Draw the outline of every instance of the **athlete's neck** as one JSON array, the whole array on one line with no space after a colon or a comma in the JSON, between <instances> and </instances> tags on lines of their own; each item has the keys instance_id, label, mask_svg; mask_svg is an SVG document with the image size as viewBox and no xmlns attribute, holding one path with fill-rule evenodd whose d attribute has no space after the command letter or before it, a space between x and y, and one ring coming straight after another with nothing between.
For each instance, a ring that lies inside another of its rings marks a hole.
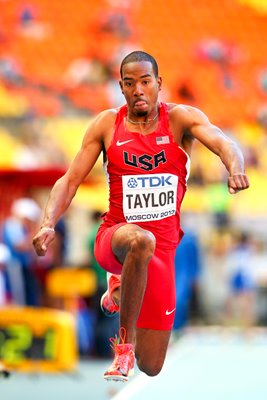
<instances>
[{"instance_id":1,"label":"athlete's neck","mask_svg":"<svg viewBox=\"0 0 267 400\"><path fill-rule=\"evenodd\" d=\"M149 115L141 116L137 116L139 115L129 113L129 109L126 116L126 118L127 122L133 125L137 125L143 127L151 125L158 120L159 114L158 103L154 110L151 111Z\"/></svg>"},{"instance_id":2,"label":"athlete's neck","mask_svg":"<svg viewBox=\"0 0 267 400\"><path fill-rule=\"evenodd\" d=\"M142 121L135 121L131 120L127 115L127 121L132 124L137 125L147 125L152 123L157 119L159 114L158 113L152 118L150 118L146 120Z\"/></svg>"}]
</instances>

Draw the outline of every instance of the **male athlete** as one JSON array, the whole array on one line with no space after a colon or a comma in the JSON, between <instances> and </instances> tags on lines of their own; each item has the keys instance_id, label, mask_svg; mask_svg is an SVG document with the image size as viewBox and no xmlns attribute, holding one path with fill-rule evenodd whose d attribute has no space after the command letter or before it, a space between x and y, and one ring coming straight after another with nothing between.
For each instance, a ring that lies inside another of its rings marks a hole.
<instances>
[{"instance_id":1,"label":"male athlete","mask_svg":"<svg viewBox=\"0 0 267 400\"><path fill-rule=\"evenodd\" d=\"M151 376L157 375L163 366L175 314L175 295L174 252L183 234L180 225L180 208L186 189L192 143L195 138L219 157L229 173L228 184L229 192L233 194L250 186L244 170L244 162L242 154L237 144L224 135L220 129L210 123L207 117L198 109L187 106L159 102L158 97L162 82L155 59L145 52L136 51L126 56L122 62L120 86L127 103L120 108L104 111L97 115L87 130L81 147L65 175L56 182L50 194L41 227L32 242L38 255L44 255L49 244L55 236L54 228L58 219L68 208L79 186L91 170L102 151L110 189L109 211L103 216L103 222L98 231L95 246L95 255L100 265L109 272L108 290L102 298L101 307L107 315L120 311L120 339L113 340L115 355L112 365L104 374L105 379L126 381L133 370L135 357L139 369Z\"/></svg>"}]
</instances>

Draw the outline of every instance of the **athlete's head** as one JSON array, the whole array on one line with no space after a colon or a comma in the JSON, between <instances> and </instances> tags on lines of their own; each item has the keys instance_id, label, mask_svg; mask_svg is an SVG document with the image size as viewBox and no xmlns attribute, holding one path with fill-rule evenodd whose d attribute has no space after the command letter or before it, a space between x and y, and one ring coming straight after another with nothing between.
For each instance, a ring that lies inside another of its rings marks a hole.
<instances>
[{"instance_id":1,"label":"athlete's head","mask_svg":"<svg viewBox=\"0 0 267 400\"><path fill-rule=\"evenodd\" d=\"M152 66L154 74L157 79L158 75L158 65L154 57L147 53L143 51L135 51L125 56L121 63L120 70L120 75L122 79L123 77L123 66L129 63L147 61L145 62L150 62Z\"/></svg>"},{"instance_id":2,"label":"athlete's head","mask_svg":"<svg viewBox=\"0 0 267 400\"><path fill-rule=\"evenodd\" d=\"M158 76L158 66L156 60L152 56L145 52L141 51L134 51L126 56L122 61L120 69L121 79L120 84L122 92L124 95L128 105L130 113L140 117L148 115L155 109L158 101L158 93L161 88L161 77Z\"/></svg>"}]
</instances>

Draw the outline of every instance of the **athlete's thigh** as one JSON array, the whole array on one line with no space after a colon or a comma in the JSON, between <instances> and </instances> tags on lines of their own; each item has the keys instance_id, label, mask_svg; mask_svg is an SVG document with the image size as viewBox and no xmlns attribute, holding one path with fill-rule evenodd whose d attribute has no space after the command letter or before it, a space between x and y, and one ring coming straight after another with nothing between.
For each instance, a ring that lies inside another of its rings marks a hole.
<instances>
[{"instance_id":1,"label":"athlete's thigh","mask_svg":"<svg viewBox=\"0 0 267 400\"><path fill-rule=\"evenodd\" d=\"M165 250L156 248L155 253L150 262L148 268L148 276L146 289L141 309L136 326L138 328L142 328L158 330L171 330L173 326L176 306L175 291L175 280L174 257L174 250Z\"/></svg>"},{"instance_id":2,"label":"athlete's thigh","mask_svg":"<svg viewBox=\"0 0 267 400\"><path fill-rule=\"evenodd\" d=\"M138 237L140 241L144 241L147 238L149 241L154 242L155 238L151 232L146 230L135 224L124 224L119 227L113 234L111 241L111 244L114 255L115 254L119 261L123 263L130 245L132 241L137 239Z\"/></svg>"},{"instance_id":3,"label":"athlete's thigh","mask_svg":"<svg viewBox=\"0 0 267 400\"><path fill-rule=\"evenodd\" d=\"M159 330L140 328L136 328L136 335L135 354L138 366L141 370L149 375L157 375L160 371L164 363L171 334L171 330Z\"/></svg>"}]
</instances>

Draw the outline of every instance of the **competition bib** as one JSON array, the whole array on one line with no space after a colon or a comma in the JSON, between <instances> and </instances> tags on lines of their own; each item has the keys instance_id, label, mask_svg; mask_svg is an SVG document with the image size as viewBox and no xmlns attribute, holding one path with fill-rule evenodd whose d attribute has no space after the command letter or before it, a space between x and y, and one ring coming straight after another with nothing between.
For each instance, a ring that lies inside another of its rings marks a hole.
<instances>
[{"instance_id":1,"label":"competition bib","mask_svg":"<svg viewBox=\"0 0 267 400\"><path fill-rule=\"evenodd\" d=\"M127 222L155 220L159 220L174 215L176 212L178 176L171 174L163 173L161 174L127 175L122 177L123 201L123 210L124 216Z\"/></svg>"}]
</instances>

